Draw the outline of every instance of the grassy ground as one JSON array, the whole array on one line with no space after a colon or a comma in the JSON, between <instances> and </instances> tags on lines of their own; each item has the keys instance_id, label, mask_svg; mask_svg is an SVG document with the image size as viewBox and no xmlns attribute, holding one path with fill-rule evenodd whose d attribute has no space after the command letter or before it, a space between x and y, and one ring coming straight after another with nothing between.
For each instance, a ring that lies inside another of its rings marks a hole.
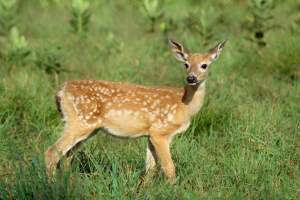
<instances>
[{"instance_id":1,"label":"grassy ground","mask_svg":"<svg viewBox=\"0 0 300 200\"><path fill-rule=\"evenodd\" d=\"M19 33L25 37L27 44L21 48L30 51L29 55L23 56L19 52L3 51L0 56L0 199L300 199L300 59L299 55L300 49L300 4L291 0L285 1L273 0L274 7L257 8L249 1L234 0L220 1L182 1L166 0L160 6L162 15L152 24L145 14L142 1L90 1L91 18L88 24L89 30L85 33L74 33L69 23L71 17L71 1L45 1L32 0L19 2L15 18ZM55 107L54 94L60 84L69 79L100 79L131 82L149 85L159 85L182 86L185 78L184 67L177 63L170 53L167 43L167 37L176 38L192 50L202 52L220 40L228 37L229 41L221 56L211 69L207 86L207 94L204 106L187 131L175 139L172 145L172 153L177 172L177 182L174 186L166 183L161 172L145 185L139 185L144 166L146 138L132 140L120 139L109 136L100 131L77 151L71 168L61 169L53 181L47 181L44 170L43 157L44 150L59 137L63 126ZM269 15L270 19L259 19L260 15ZM0 51L5 50L3 45Z\"/></svg>"}]
</instances>

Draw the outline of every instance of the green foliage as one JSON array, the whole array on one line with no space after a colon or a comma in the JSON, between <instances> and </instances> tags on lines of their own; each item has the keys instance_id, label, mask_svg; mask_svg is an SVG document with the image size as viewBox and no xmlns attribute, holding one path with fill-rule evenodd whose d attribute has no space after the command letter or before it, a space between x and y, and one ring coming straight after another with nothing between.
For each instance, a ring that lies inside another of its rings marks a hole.
<instances>
[{"instance_id":1,"label":"green foliage","mask_svg":"<svg viewBox=\"0 0 300 200\"><path fill-rule=\"evenodd\" d=\"M90 8L90 3L86 0L72 0L72 12L71 10L72 15L71 17L70 24L72 28L73 32L77 33L77 34L81 35L87 32L89 27L90 20L91 14Z\"/></svg>"},{"instance_id":2,"label":"green foliage","mask_svg":"<svg viewBox=\"0 0 300 200\"><path fill-rule=\"evenodd\" d=\"M153 19L158 18L161 13L161 11L159 9L159 1L157 0L144 0L143 3L144 8L148 16L148 17Z\"/></svg>"},{"instance_id":3,"label":"green foliage","mask_svg":"<svg viewBox=\"0 0 300 200\"><path fill-rule=\"evenodd\" d=\"M210 8L200 8L192 10L187 17L184 22L184 27L188 30L190 30L191 34L199 34L201 37L202 42L205 46L209 44L209 42L213 40L216 36L216 32L214 30L219 22L215 15L216 10L212 7L208 7Z\"/></svg>"},{"instance_id":4,"label":"green foliage","mask_svg":"<svg viewBox=\"0 0 300 200\"><path fill-rule=\"evenodd\" d=\"M10 32L9 37L4 43L4 48L1 53L10 65L15 65L19 66L24 64L27 60L27 59L31 52L31 50L28 45L28 43L25 37L19 33L18 29L15 27L13 27Z\"/></svg>"},{"instance_id":5,"label":"green foliage","mask_svg":"<svg viewBox=\"0 0 300 200\"><path fill-rule=\"evenodd\" d=\"M68 31L70 14L64 10L71 8L71 1L63 1L47 0L51 6L40 5L41 0L23 0L18 11L13 17L18 23L8 29L7 34L1 38L0 75L0 199L177 199L298 199L300 184L300 162L299 158L300 146L300 82L299 62L300 40L298 24L300 3L293 0L275 1L266 8L256 8L255 2L236 0L217 1L181 0L170 0L158 1L157 12L154 32L147 33L144 28L152 23L143 7L147 21L141 12L143 1L102 1L90 0L88 9L93 9L94 20L88 22L89 31L84 33L87 37L76 37ZM99 79L137 83L145 85L161 85L182 87L186 77L184 66L173 58L168 47L167 34L184 44L192 52L204 52L218 41L228 37L229 41L219 59L213 63L210 69L204 105L200 112L192 121L190 128L184 133L176 136L171 146L172 156L176 167L177 181L175 185L167 184L160 169L148 182L141 184L146 148L146 138L132 139L128 140L111 137L100 130L78 149L74 150L74 157L70 168L59 168L57 175L51 180L46 177L43 157L45 150L61 136L64 125L59 114L56 110L54 96L61 83L67 80L82 79ZM255 19L261 22L255 22L254 11L272 18ZM256 30L263 30L264 35L263 39L255 39ZM263 48L256 48L260 40L268 44ZM279 24L281 28L268 28ZM12 67L10 71L6 70L6 66ZM71 73L61 73L67 70Z\"/></svg>"},{"instance_id":6,"label":"green foliage","mask_svg":"<svg viewBox=\"0 0 300 200\"><path fill-rule=\"evenodd\" d=\"M296 17L295 18L295 19L291 26L291 29L295 32L300 33L300 27L299 29L300 25L300 15Z\"/></svg>"},{"instance_id":7,"label":"green foliage","mask_svg":"<svg viewBox=\"0 0 300 200\"><path fill-rule=\"evenodd\" d=\"M294 14L292 19L291 30L296 33L300 33L300 5L299 3L296 7L295 5L294 12L296 14Z\"/></svg>"},{"instance_id":8,"label":"green foliage","mask_svg":"<svg viewBox=\"0 0 300 200\"><path fill-rule=\"evenodd\" d=\"M63 0L39 0L42 6L45 7L46 7L52 4L57 4L58 5L62 4Z\"/></svg>"},{"instance_id":9,"label":"green foliage","mask_svg":"<svg viewBox=\"0 0 300 200\"><path fill-rule=\"evenodd\" d=\"M16 0L0 0L0 44L2 47L0 50L0 58L6 60L6 64L9 70L14 66L18 66L22 65L26 62L29 55L31 51L26 40L25 36L21 35L17 27L16 28L18 1Z\"/></svg>"},{"instance_id":10,"label":"green foliage","mask_svg":"<svg viewBox=\"0 0 300 200\"><path fill-rule=\"evenodd\" d=\"M36 51L36 55L35 64L38 68L42 70L48 74L51 75L55 74L56 75L60 74L62 72L66 71L63 65L62 50L60 46L54 45L50 45L47 47L43 48Z\"/></svg>"},{"instance_id":11,"label":"green foliage","mask_svg":"<svg viewBox=\"0 0 300 200\"><path fill-rule=\"evenodd\" d=\"M118 54L121 53L124 48L124 42L119 38L112 32L108 32L107 35L106 41L104 45L102 50L103 52L103 54L111 55L113 56Z\"/></svg>"},{"instance_id":12,"label":"green foliage","mask_svg":"<svg viewBox=\"0 0 300 200\"><path fill-rule=\"evenodd\" d=\"M263 47L267 45L266 40L265 42L266 33L271 30L275 28L278 28L278 24L274 23L274 18L272 14L272 10L274 9L276 5L274 1L272 0L252 0L251 9L252 17L250 21L248 21L247 27L251 34L248 38L251 41L256 42L258 46Z\"/></svg>"},{"instance_id":13,"label":"green foliage","mask_svg":"<svg viewBox=\"0 0 300 200\"><path fill-rule=\"evenodd\" d=\"M154 32L155 30L155 25L157 21L162 15L163 14L161 5L161 1L157 0L143 0L143 12L145 16L146 16L150 23L150 27L149 30L150 32Z\"/></svg>"},{"instance_id":14,"label":"green foliage","mask_svg":"<svg viewBox=\"0 0 300 200\"><path fill-rule=\"evenodd\" d=\"M0 35L4 36L8 35L12 27L13 27L16 25L17 7L17 0L0 0Z\"/></svg>"}]
</instances>

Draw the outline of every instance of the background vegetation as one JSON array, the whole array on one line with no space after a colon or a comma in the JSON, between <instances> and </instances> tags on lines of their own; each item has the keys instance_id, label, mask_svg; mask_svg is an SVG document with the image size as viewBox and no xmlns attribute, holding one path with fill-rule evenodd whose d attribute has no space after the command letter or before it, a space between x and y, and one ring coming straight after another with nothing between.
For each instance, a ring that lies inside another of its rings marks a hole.
<instances>
[{"instance_id":1,"label":"background vegetation","mask_svg":"<svg viewBox=\"0 0 300 200\"><path fill-rule=\"evenodd\" d=\"M215 1L193 0L142 0L121 0L115 1L97 0L0 0L0 191L0 199L202 199L300 199L300 119L300 2L292 0L233 0ZM48 181L44 171L43 156L45 149L58 138L63 126L55 107L54 98L55 90L67 79L102 79L152 85L183 86L185 77L184 68L171 56L167 43L167 37L176 38L194 52L202 52L226 37L229 41L222 55L210 70L205 106L194 119L190 129L173 141L172 150L178 177L176 185L167 185L161 172L145 185L139 184L144 168L146 139L122 140L106 135L101 132L83 144L83 148L76 152L71 168L61 169L53 181Z\"/></svg>"}]
</instances>

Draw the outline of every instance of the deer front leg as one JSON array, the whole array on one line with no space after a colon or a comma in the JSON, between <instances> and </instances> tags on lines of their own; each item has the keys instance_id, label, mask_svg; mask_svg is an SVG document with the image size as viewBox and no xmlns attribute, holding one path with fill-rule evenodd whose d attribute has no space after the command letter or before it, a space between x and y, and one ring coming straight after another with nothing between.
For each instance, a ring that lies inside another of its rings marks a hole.
<instances>
[{"instance_id":1,"label":"deer front leg","mask_svg":"<svg viewBox=\"0 0 300 200\"><path fill-rule=\"evenodd\" d=\"M170 136L161 136L156 134L150 136L150 140L154 147L156 154L159 159L161 163L161 167L164 173L168 179L171 183L174 183L176 178L175 169L175 167L172 160L170 151L170 147L169 147L171 139Z\"/></svg>"}]
</instances>

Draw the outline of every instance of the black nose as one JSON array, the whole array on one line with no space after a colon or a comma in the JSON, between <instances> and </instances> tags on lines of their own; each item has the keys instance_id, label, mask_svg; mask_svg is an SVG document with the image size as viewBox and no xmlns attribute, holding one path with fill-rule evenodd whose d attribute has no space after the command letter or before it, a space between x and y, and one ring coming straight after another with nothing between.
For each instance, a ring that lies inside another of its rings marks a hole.
<instances>
[{"instance_id":1,"label":"black nose","mask_svg":"<svg viewBox=\"0 0 300 200\"><path fill-rule=\"evenodd\" d=\"M187 78L187 82L190 83L196 83L197 82L197 78L195 76L191 75L190 74Z\"/></svg>"}]
</instances>

